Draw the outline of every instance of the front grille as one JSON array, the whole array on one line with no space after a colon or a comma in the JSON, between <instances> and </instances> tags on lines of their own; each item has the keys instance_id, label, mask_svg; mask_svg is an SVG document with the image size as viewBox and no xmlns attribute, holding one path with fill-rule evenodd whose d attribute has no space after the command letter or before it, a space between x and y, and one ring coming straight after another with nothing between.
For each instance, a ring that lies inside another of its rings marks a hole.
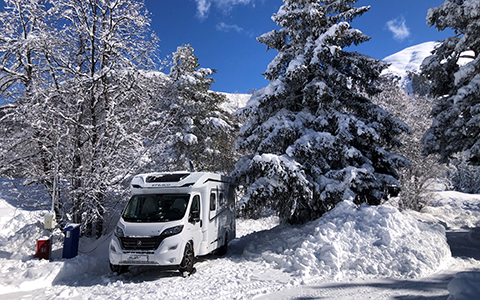
<instances>
[{"instance_id":1,"label":"front grille","mask_svg":"<svg viewBox=\"0 0 480 300\"><path fill-rule=\"evenodd\" d=\"M139 238L129 237L124 237L120 238L122 249L127 250L156 250L164 238L159 236L154 236L156 237L143 237Z\"/></svg>"}]
</instances>

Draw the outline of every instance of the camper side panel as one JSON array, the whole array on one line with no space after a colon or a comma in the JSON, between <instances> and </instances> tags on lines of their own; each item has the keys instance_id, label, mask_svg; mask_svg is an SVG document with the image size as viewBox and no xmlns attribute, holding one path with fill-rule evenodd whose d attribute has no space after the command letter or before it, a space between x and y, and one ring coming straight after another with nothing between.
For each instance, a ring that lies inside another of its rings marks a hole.
<instances>
[{"instance_id":1,"label":"camper side panel","mask_svg":"<svg viewBox=\"0 0 480 300\"><path fill-rule=\"evenodd\" d=\"M203 240L201 249L198 254L201 255L207 254L226 244L229 241L235 238L235 209L234 186L226 182L218 182L212 181L207 184L205 193L202 193L202 203L204 208L203 213L203 225L202 229L203 233Z\"/></svg>"}]
</instances>

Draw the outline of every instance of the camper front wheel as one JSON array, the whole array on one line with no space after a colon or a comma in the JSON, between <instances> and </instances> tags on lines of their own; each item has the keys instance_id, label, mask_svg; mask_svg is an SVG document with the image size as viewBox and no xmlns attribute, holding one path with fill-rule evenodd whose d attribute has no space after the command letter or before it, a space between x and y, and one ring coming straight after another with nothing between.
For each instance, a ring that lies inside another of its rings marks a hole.
<instances>
[{"instance_id":1,"label":"camper front wheel","mask_svg":"<svg viewBox=\"0 0 480 300\"><path fill-rule=\"evenodd\" d=\"M189 275L194 273L195 272L194 263L194 251L191 242L188 242L185 247L185 249L182 261L180 265L180 269L179 269L182 274L183 277L187 277Z\"/></svg>"}]
</instances>

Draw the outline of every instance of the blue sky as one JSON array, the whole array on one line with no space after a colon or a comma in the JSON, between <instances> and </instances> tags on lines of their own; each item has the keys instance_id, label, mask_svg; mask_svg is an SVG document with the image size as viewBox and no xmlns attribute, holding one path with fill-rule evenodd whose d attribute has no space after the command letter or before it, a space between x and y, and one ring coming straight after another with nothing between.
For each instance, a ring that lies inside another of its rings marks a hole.
<instances>
[{"instance_id":1,"label":"blue sky","mask_svg":"<svg viewBox=\"0 0 480 300\"><path fill-rule=\"evenodd\" d=\"M216 82L212 88L217 91L245 93L252 89L260 89L268 84L261 74L265 71L268 64L276 54L275 50L266 51L266 46L257 42L256 37L275 28L276 24L271 19L272 14L277 12L283 0L145 0L145 5L152 15L152 28L160 38L160 55L163 57L175 51L177 46L190 43L194 49L202 67L217 69L217 73L213 77ZM356 51L380 59L406 48L423 42L441 40L451 35L452 31L440 32L426 25L426 16L429 8L441 5L445 0L359 0L356 6L371 5L371 10L353 21L351 25L373 38L369 42L347 50Z\"/></svg>"},{"instance_id":2,"label":"blue sky","mask_svg":"<svg viewBox=\"0 0 480 300\"><path fill-rule=\"evenodd\" d=\"M217 69L213 77L216 81L212 87L213 90L232 93L237 92L246 93L253 89L260 89L269 83L261 75L276 54L275 50L266 51L266 46L257 42L256 37L275 28L276 24L271 20L271 16L278 11L279 7L283 4L283 0L145 0L145 6L151 14L151 28L160 39L159 47L161 59L175 52L177 47L187 43L192 45L202 67ZM370 41L347 51L356 51L380 59L406 48L423 42L441 40L452 35L452 31L440 32L426 25L426 16L429 8L441 5L445 0L359 0L356 6L371 5L371 10L353 21L351 25L372 37ZM0 0L1 6L5 4Z\"/></svg>"}]
</instances>

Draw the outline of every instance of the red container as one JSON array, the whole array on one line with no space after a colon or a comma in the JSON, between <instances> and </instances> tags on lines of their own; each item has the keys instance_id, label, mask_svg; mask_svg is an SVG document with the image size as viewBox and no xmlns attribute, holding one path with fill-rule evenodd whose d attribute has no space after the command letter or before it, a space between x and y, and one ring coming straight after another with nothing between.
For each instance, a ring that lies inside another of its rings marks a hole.
<instances>
[{"instance_id":1,"label":"red container","mask_svg":"<svg viewBox=\"0 0 480 300\"><path fill-rule=\"evenodd\" d=\"M36 252L34 257L41 259L45 259L49 260L50 254L50 240L48 239L44 240L37 240L37 247Z\"/></svg>"}]
</instances>

